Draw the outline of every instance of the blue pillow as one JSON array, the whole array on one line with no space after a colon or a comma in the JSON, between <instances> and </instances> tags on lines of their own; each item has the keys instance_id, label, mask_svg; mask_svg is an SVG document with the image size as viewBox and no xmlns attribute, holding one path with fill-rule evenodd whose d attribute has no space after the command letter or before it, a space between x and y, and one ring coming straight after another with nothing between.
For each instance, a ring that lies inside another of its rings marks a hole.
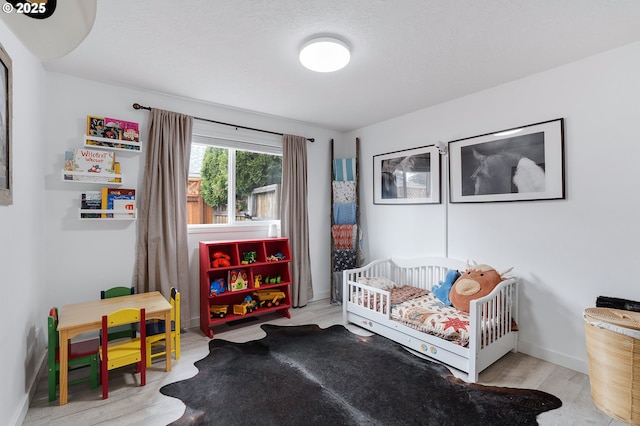
<instances>
[{"instance_id":1,"label":"blue pillow","mask_svg":"<svg viewBox=\"0 0 640 426\"><path fill-rule=\"evenodd\" d=\"M438 284L433 286L432 291L437 298L441 301L447 306L453 306L449 298L449 293L454 283L458 278L462 274L457 270L453 269L448 271L444 281L439 282Z\"/></svg>"}]
</instances>

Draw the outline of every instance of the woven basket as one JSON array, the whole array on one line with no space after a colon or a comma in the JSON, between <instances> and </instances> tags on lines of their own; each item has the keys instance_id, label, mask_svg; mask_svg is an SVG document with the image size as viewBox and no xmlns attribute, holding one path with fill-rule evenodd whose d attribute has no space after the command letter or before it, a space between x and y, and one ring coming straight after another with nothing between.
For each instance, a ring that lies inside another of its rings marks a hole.
<instances>
[{"instance_id":1,"label":"woven basket","mask_svg":"<svg viewBox=\"0 0 640 426\"><path fill-rule=\"evenodd\" d=\"M640 340L594 324L603 323L616 327L636 330L640 330L640 313L606 308L588 308L584 312L587 350L592 400L599 409L615 419L632 424L640 424Z\"/></svg>"}]
</instances>

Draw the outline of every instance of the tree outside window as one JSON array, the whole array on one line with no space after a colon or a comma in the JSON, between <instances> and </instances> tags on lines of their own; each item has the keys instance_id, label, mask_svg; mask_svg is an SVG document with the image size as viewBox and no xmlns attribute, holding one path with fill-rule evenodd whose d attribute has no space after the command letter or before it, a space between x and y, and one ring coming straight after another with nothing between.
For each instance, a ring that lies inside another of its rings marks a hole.
<instances>
[{"instance_id":1,"label":"tree outside window","mask_svg":"<svg viewBox=\"0 0 640 426\"><path fill-rule=\"evenodd\" d=\"M199 182L199 200L194 195L195 189L190 190L189 203L196 201L211 209L212 213L204 213L199 220L193 213L196 204L189 204L189 224L200 223L227 223L239 221L258 220L279 220L280 188L282 177L282 156L265 153L208 146L202 155ZM231 204L235 206L230 219L228 213L229 197L235 198ZM192 156L191 168L197 167L197 163ZM232 173L235 179L228 179ZM194 182L198 178L193 177Z\"/></svg>"}]
</instances>

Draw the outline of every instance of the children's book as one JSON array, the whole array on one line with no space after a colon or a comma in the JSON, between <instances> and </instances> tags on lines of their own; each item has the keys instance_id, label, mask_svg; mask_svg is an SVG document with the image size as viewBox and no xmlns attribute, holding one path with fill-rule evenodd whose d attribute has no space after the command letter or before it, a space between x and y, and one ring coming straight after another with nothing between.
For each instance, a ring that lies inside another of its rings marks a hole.
<instances>
[{"instance_id":1,"label":"children's book","mask_svg":"<svg viewBox=\"0 0 640 426\"><path fill-rule=\"evenodd\" d=\"M112 210L116 209L121 210L135 210L135 189L110 188L104 187L102 190L102 210ZM134 217L135 213L121 213L115 215L115 217L124 217L129 216ZM115 214L107 213L103 213L102 218L113 218Z\"/></svg>"},{"instance_id":2,"label":"children's book","mask_svg":"<svg viewBox=\"0 0 640 426\"><path fill-rule=\"evenodd\" d=\"M139 123L107 117L105 117L105 127L113 131L115 135L116 131L118 135L118 139L124 141L117 147L126 149L139 150L140 147L126 144L127 141L132 142L139 142Z\"/></svg>"},{"instance_id":3,"label":"children's book","mask_svg":"<svg viewBox=\"0 0 640 426\"><path fill-rule=\"evenodd\" d=\"M120 120L120 125L122 129L122 140L127 141L139 142L139 124L135 122L132 122Z\"/></svg>"},{"instance_id":4,"label":"children's book","mask_svg":"<svg viewBox=\"0 0 640 426\"><path fill-rule=\"evenodd\" d=\"M87 174L80 176L74 176L74 180L110 182L115 182L115 177L103 176L106 174L114 174L115 160L115 152L79 148L75 148L73 158L73 170L77 172L82 172Z\"/></svg>"},{"instance_id":5,"label":"children's book","mask_svg":"<svg viewBox=\"0 0 640 426\"><path fill-rule=\"evenodd\" d=\"M102 198L101 191L88 191L81 194L81 209L85 210L87 209L98 210L102 209L101 198ZM102 214L98 213L93 213L81 212L81 218L100 218Z\"/></svg>"},{"instance_id":6,"label":"children's book","mask_svg":"<svg viewBox=\"0 0 640 426\"><path fill-rule=\"evenodd\" d=\"M122 133L123 133L121 120L110 118L105 117L104 122L104 137L106 138L120 140L122 139Z\"/></svg>"},{"instance_id":7,"label":"children's book","mask_svg":"<svg viewBox=\"0 0 640 426\"><path fill-rule=\"evenodd\" d=\"M89 136L104 137L104 117L87 116L87 135Z\"/></svg>"},{"instance_id":8,"label":"children's book","mask_svg":"<svg viewBox=\"0 0 640 426\"><path fill-rule=\"evenodd\" d=\"M101 138L105 137L104 136L104 117L87 116L87 136L93 136ZM100 141L86 139L86 145L105 146L105 143Z\"/></svg>"},{"instance_id":9,"label":"children's book","mask_svg":"<svg viewBox=\"0 0 640 426\"><path fill-rule=\"evenodd\" d=\"M74 152L72 151L65 151L65 161L64 170L69 171L73 171L74 169ZM74 180L74 179L73 175L69 174L65 174L64 176L64 180Z\"/></svg>"},{"instance_id":10,"label":"children's book","mask_svg":"<svg viewBox=\"0 0 640 426\"><path fill-rule=\"evenodd\" d=\"M112 202L112 209L120 211L131 211L131 213L114 213L113 216L115 218L130 217L135 217L134 211L136 208L136 203L135 196L132 198L124 196L114 196Z\"/></svg>"}]
</instances>

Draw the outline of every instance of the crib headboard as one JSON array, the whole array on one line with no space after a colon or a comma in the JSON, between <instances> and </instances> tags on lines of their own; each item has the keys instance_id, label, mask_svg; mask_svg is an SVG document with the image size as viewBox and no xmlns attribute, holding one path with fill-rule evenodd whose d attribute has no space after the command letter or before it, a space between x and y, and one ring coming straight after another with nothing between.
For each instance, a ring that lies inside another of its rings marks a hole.
<instances>
[{"instance_id":1,"label":"crib headboard","mask_svg":"<svg viewBox=\"0 0 640 426\"><path fill-rule=\"evenodd\" d=\"M447 272L451 269L456 269L461 271L466 268L467 262L455 259L436 257L423 257L421 258L390 258L380 259L373 261L367 265L359 268L343 271L344 282L351 281L356 281L360 277L384 277L393 281L398 284L403 284L425 289L430 290L433 285L445 280Z\"/></svg>"},{"instance_id":2,"label":"crib headboard","mask_svg":"<svg viewBox=\"0 0 640 426\"><path fill-rule=\"evenodd\" d=\"M422 257L409 259L395 258L391 258L390 265L390 279L399 284L408 284L417 287L430 290L433 285L445 280L447 272L451 269L464 270L467 262L455 259L435 257Z\"/></svg>"}]
</instances>

